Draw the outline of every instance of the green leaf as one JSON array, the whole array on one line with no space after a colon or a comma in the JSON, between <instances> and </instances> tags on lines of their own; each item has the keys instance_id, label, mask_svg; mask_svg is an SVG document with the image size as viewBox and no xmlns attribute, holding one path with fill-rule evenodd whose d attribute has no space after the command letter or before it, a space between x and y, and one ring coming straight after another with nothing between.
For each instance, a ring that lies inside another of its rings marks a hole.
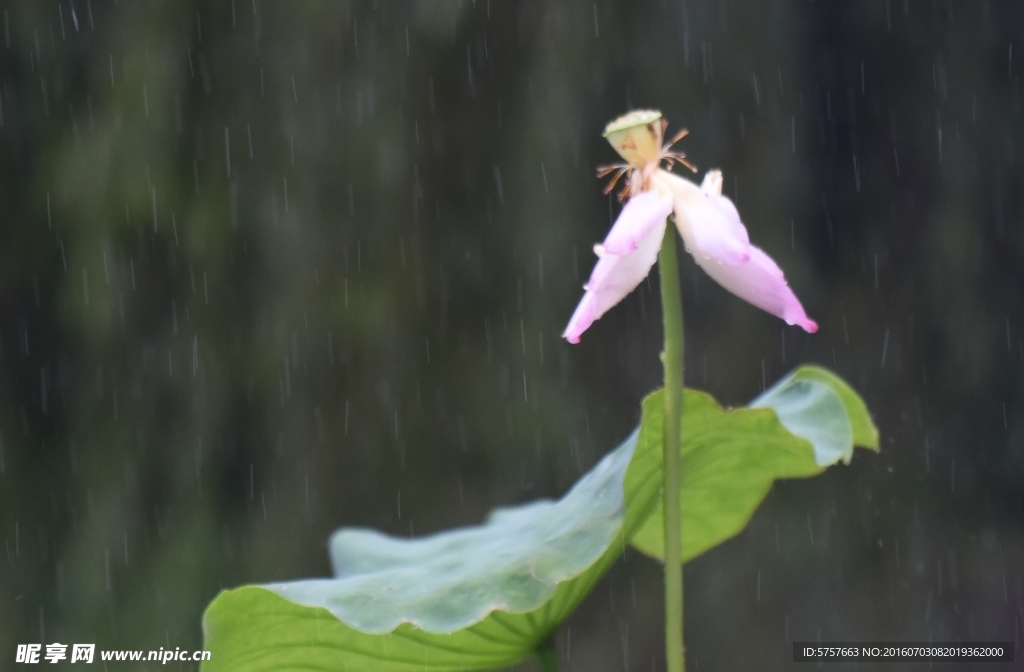
<instances>
[{"instance_id":1,"label":"green leaf","mask_svg":"<svg viewBox=\"0 0 1024 672\"><path fill-rule=\"evenodd\" d=\"M787 421L775 403L758 404L776 391L803 382L819 383L828 387L838 398L844 408L851 428L853 445L877 451L879 447L879 434L871 418L866 405L857 393L844 381L833 373L821 367L807 365L798 368L782 379L772 388L752 403L751 406L765 405L774 407L785 425L789 427Z\"/></svg>"},{"instance_id":2,"label":"green leaf","mask_svg":"<svg viewBox=\"0 0 1024 672\"><path fill-rule=\"evenodd\" d=\"M621 554L627 541L656 558L662 556L661 482L664 396L659 391L644 399L641 427L588 473L558 502L542 501L495 512L484 525L413 540L396 539L368 530L340 530L330 542L336 577L222 591L204 614L205 648L213 653L203 670L377 670L389 672L481 670L512 665L529 656L574 609ZM725 411L705 393L686 390L683 423L683 559L689 559L740 531L777 478L807 477L821 472L815 453L823 460L844 458L854 443L877 449L877 432L862 401L847 385L827 371L807 366L794 372L755 402L764 407Z\"/></svg>"},{"instance_id":3,"label":"green leaf","mask_svg":"<svg viewBox=\"0 0 1024 672\"><path fill-rule=\"evenodd\" d=\"M681 495L682 527L682 558L685 562L734 535L742 529L769 490L774 479L812 476L823 471L815 462L812 446L805 440L794 436L784 428L771 409L738 409L725 411L708 394L686 389L682 425L682 472ZM655 509L631 541L632 545L647 554L662 560L664 553L663 511L659 497Z\"/></svg>"},{"instance_id":4,"label":"green leaf","mask_svg":"<svg viewBox=\"0 0 1024 672\"><path fill-rule=\"evenodd\" d=\"M379 670L385 672L478 670L511 665L526 658L571 613L623 551L626 542L654 508L660 492L661 432L647 423L599 463L558 502L543 501L495 512L484 525L413 540L400 540L367 530L341 530L332 537L331 550L336 577L264 586L245 586L220 593L204 614L205 648L213 653L203 670Z\"/></svg>"},{"instance_id":5,"label":"green leaf","mask_svg":"<svg viewBox=\"0 0 1024 672\"><path fill-rule=\"evenodd\" d=\"M753 408L770 408L774 410L781 423L790 433L811 443L816 463L824 468L841 461L849 463L853 456L854 447L852 428L841 399L828 385L816 381L800 379L792 376L786 378L749 404Z\"/></svg>"},{"instance_id":6,"label":"green leaf","mask_svg":"<svg viewBox=\"0 0 1024 672\"><path fill-rule=\"evenodd\" d=\"M682 482L681 486L682 556L684 563L742 531L776 479L814 476L840 459L850 460L854 444L877 449L878 435L865 406L857 394L835 375L817 367L800 367L750 404L753 408L723 410L708 394L686 390L682 423ZM660 560L664 555L663 510L659 499L654 511L631 542L634 547ZM652 422L658 409L645 407L645 422Z\"/></svg>"}]
</instances>

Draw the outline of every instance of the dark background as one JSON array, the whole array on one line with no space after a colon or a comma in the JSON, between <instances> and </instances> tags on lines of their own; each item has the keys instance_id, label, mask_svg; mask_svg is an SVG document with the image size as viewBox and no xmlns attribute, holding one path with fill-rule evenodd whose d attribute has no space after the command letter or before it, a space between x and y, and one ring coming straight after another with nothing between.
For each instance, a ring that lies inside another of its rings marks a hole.
<instances>
[{"instance_id":1,"label":"dark background","mask_svg":"<svg viewBox=\"0 0 1024 672\"><path fill-rule=\"evenodd\" d=\"M201 648L201 611L222 587L327 574L326 539L339 525L371 526L404 536L479 522L492 507L559 495L636 424L641 396L659 385L660 311L655 276L571 346L559 339L617 206L603 194L593 169L617 158L599 134L606 122L633 107L655 107L692 133L681 145L702 171L719 166L755 242L778 261L821 332L809 336L725 293L684 258L688 384L712 392L723 404L742 404L798 363L817 362L840 373L863 394L881 431L882 448L810 481L779 483L744 532L686 567L687 652L691 670L791 669L791 640L1017 640L1024 636L1024 215L1020 76L1024 71L1024 5L1015 2L674 0L661 2L445 0L352 2L28 0L4 3L0 61L0 666L10 670L18 642L95 642L98 648ZM662 668L661 568L631 550L557 636L567 670L654 670Z\"/></svg>"}]
</instances>

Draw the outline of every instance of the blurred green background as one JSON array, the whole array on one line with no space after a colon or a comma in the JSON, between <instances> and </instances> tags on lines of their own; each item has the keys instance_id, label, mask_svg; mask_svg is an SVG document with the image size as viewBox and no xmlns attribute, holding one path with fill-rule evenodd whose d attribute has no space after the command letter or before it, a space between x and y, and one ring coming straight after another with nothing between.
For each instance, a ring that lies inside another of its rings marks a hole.
<instances>
[{"instance_id":1,"label":"blurred green background","mask_svg":"<svg viewBox=\"0 0 1024 672\"><path fill-rule=\"evenodd\" d=\"M810 336L730 296L684 258L688 384L711 392L724 404L743 404L799 362L834 368L865 396L882 434L882 449L810 481L778 484L744 533L686 566L687 653L692 670L791 669L791 640L1021 640L1024 635L1024 215L1020 73L1024 72L1024 4L997 1L881 0L862 2L675 0L659 2L446 0L347 2L28 0L4 2L0 55L0 617L0 669L12 669L18 642L94 642L101 649L201 648L201 610L225 586L328 574L326 539L334 528L354 525L413 535L479 522L492 507L559 495L637 424L641 396L659 385L660 311L655 277L598 322L575 347L559 339L618 206L603 194L594 167L617 159L600 134L605 122L633 107L654 107L691 133L681 146L701 169L719 167L755 242L778 261L821 332ZM661 569L631 550L556 637L566 670L648 670L662 667Z\"/></svg>"}]
</instances>

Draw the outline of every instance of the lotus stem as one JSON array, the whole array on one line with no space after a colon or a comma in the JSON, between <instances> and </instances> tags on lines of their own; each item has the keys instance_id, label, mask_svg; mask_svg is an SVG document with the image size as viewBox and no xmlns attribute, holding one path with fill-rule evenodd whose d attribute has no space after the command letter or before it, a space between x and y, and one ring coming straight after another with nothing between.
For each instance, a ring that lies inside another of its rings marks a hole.
<instances>
[{"instance_id":1,"label":"lotus stem","mask_svg":"<svg viewBox=\"0 0 1024 672\"><path fill-rule=\"evenodd\" d=\"M681 485L681 453L680 446L683 397L684 349L683 315L674 226L667 226L658 259L663 313L665 342L663 351L665 411L664 415L663 466L664 553L665 589L666 665L667 672L685 672L683 624L683 569L681 559L681 516L680 507Z\"/></svg>"},{"instance_id":2,"label":"lotus stem","mask_svg":"<svg viewBox=\"0 0 1024 672\"><path fill-rule=\"evenodd\" d=\"M541 643L536 649L536 654L542 666L543 672L559 672L558 658L556 649L554 643L553 635Z\"/></svg>"}]
</instances>

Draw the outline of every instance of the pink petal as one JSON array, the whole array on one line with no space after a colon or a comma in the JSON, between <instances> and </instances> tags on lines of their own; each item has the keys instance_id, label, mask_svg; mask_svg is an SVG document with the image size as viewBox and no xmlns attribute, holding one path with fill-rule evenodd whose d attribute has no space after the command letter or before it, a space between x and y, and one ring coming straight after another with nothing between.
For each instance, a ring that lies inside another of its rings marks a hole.
<instances>
[{"instance_id":1,"label":"pink petal","mask_svg":"<svg viewBox=\"0 0 1024 672\"><path fill-rule=\"evenodd\" d=\"M661 194L656 189L633 196L626 204L603 243L605 253L620 255L627 254L637 249L640 240L646 236L653 228L663 223L673 209L673 197L668 193Z\"/></svg>"},{"instance_id":2,"label":"pink petal","mask_svg":"<svg viewBox=\"0 0 1024 672\"><path fill-rule=\"evenodd\" d=\"M748 234L733 203L726 197L720 195L721 175L718 171L710 171L701 187L679 176L660 170L654 180L673 192L676 224L690 252L696 257L702 256L726 264L744 264L750 259L750 246Z\"/></svg>"},{"instance_id":3,"label":"pink petal","mask_svg":"<svg viewBox=\"0 0 1024 672\"><path fill-rule=\"evenodd\" d=\"M750 246L750 260L744 264L724 264L710 258L694 255L697 262L711 277L732 293L752 304L784 320L787 324L799 326L809 333L815 333L818 329L817 323L808 318L801 304L787 284L782 271L770 257L757 247Z\"/></svg>"},{"instance_id":4,"label":"pink petal","mask_svg":"<svg viewBox=\"0 0 1024 672\"><path fill-rule=\"evenodd\" d=\"M657 258L664 234L666 221L664 216L649 229L645 236L639 239L635 251L622 255L608 253L603 250L586 287L586 293L578 305L562 336L572 343L578 343L581 335L591 324L624 298L644 280ZM619 226L618 220L614 228Z\"/></svg>"}]
</instances>

